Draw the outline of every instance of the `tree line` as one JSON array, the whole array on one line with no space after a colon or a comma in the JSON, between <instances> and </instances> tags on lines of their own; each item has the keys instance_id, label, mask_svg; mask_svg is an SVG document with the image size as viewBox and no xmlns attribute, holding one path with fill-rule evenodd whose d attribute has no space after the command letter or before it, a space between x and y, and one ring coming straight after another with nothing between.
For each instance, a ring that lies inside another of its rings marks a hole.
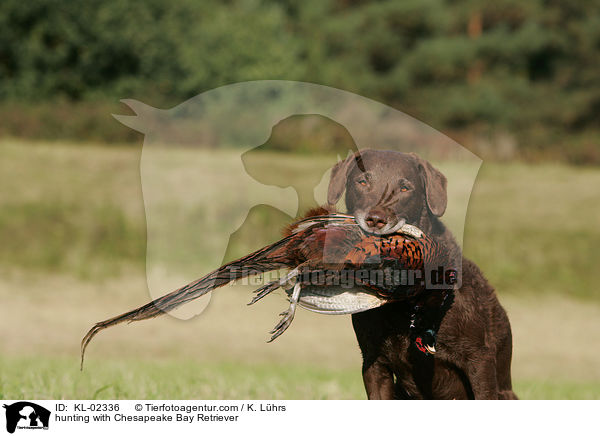
<instances>
[{"instance_id":1,"label":"tree line","mask_svg":"<svg viewBox=\"0 0 600 436\"><path fill-rule=\"evenodd\" d=\"M600 0L494 0L415 0L393 1L346 0L231 0L111 1L4 0L0 4L0 115L4 120L0 133L11 135L84 139L86 135L111 141L133 139L130 133L106 116L120 98L136 98L157 107L170 107L199 93L229 83L260 79L302 80L345 89L389 104L480 150L506 150L507 156L560 156L576 163L600 162L600 67Z\"/></svg>"}]
</instances>

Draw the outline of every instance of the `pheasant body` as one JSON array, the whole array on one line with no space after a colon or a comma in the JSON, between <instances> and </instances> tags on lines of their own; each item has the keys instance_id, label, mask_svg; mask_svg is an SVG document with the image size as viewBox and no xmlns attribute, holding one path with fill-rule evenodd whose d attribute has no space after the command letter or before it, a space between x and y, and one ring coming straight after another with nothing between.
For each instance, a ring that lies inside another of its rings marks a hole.
<instances>
[{"instance_id":1,"label":"pheasant body","mask_svg":"<svg viewBox=\"0 0 600 436\"><path fill-rule=\"evenodd\" d=\"M290 295L290 307L274 330L272 340L279 336L290 325L297 304L310 310L322 313L351 313L372 308L422 289L423 285L386 284L368 277L369 272L387 270L410 270L423 272L429 262L434 262L440 255L440 250L435 242L413 226L406 226L394 234L382 236L364 233L352 216L334 213L305 218L291 225L286 236L276 242L228 264L199 279L145 305L123 314L95 324L82 340L82 363L85 350L92 338L102 329L127 321L136 321L156 317L228 283L241 278L286 268L290 270L287 276L280 280L268 284L259 289L250 305L281 286ZM354 272L346 289L338 283L326 281L336 274ZM327 278L321 283L314 283L309 278L316 273L322 273ZM366 277L358 271L367 272Z\"/></svg>"}]
</instances>

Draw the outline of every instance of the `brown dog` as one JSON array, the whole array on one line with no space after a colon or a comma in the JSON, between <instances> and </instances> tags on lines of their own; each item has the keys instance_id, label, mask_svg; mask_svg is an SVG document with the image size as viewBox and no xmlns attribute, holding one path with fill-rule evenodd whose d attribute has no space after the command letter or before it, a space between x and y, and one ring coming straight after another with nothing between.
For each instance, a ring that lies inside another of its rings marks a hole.
<instances>
[{"instance_id":1,"label":"brown dog","mask_svg":"<svg viewBox=\"0 0 600 436\"><path fill-rule=\"evenodd\" d=\"M453 300L417 297L353 315L352 319L355 332L363 357L363 377L368 399L518 399L512 390L511 379L512 338L509 321L492 288L476 265L462 256L454 238L439 219L445 212L447 201L445 176L426 161L416 155L391 151L363 150L336 164L332 171L328 194L328 204L335 205L345 190L348 213L354 215L362 228L370 233L385 234L395 229L404 222L418 227L445 247L451 257L462 263L462 285L452 293ZM431 341L426 349L420 345L427 340Z\"/></svg>"}]
</instances>

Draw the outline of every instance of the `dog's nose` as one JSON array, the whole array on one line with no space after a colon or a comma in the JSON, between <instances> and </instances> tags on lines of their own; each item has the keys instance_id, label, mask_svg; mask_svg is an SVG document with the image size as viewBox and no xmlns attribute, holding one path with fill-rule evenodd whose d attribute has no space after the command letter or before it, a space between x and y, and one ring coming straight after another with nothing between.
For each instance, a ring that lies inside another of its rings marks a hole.
<instances>
[{"instance_id":1,"label":"dog's nose","mask_svg":"<svg viewBox=\"0 0 600 436\"><path fill-rule=\"evenodd\" d=\"M388 222L388 221L384 214L379 211L373 210L366 216L365 221L368 227L380 229L384 227Z\"/></svg>"}]
</instances>

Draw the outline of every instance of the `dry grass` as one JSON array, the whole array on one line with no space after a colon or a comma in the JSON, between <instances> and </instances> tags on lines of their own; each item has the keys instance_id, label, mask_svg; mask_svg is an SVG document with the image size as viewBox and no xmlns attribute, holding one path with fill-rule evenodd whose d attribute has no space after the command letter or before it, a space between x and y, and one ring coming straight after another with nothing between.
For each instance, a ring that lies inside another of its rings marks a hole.
<instances>
[{"instance_id":1,"label":"dry grass","mask_svg":"<svg viewBox=\"0 0 600 436\"><path fill-rule=\"evenodd\" d=\"M148 298L143 276L133 274L127 278L98 283L83 282L63 277L30 278L30 288L26 294L17 292L22 283L21 277L0 281L0 299L10 302L10 310L3 311L0 321L0 355L12 357L3 361L7 371L15 371L12 365L25 366L42 378L46 370L65 373L66 386L54 381L38 386L45 396L88 397L105 384L112 385L107 398L118 388L121 396L174 396L220 398L229 393L234 397L321 398L361 398L360 356L348 317L319 316L306 311L299 312L292 328L272 344L265 343L268 331L277 320L277 315L286 304L282 295L274 295L254 306L245 306L251 295L251 288L243 286L226 287L216 292L205 312L193 319L184 321L168 316L154 320L119 326L101 333L88 348L86 371L82 374L77 373L79 341L92 323L144 303ZM510 315L514 337L513 376L522 396L531 398L552 397L587 398L600 396L600 353L591 345L600 342L600 331L597 327L600 311L599 305L557 297L538 299L509 296L502 299ZM165 380L151 380L150 374L167 374L177 368L171 389L161 390ZM14 392L5 385L4 397L15 396ZM185 388L184 374L189 374L191 385ZM279 386L271 394L265 383ZM149 385L137 386L139 379L144 377ZM128 373L139 366L141 373L137 376ZM269 370L274 378L267 382ZM214 374L215 381L208 380Z\"/></svg>"}]
</instances>

